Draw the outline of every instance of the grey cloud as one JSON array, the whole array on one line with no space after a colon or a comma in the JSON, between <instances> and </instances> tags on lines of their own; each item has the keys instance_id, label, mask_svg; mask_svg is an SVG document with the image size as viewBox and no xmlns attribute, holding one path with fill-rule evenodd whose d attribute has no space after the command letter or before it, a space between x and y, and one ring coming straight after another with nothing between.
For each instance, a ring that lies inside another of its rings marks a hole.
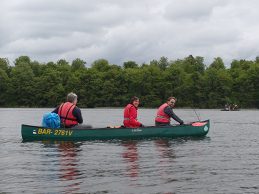
<instances>
[{"instance_id":1,"label":"grey cloud","mask_svg":"<svg viewBox=\"0 0 259 194\"><path fill-rule=\"evenodd\" d=\"M215 57L222 57L227 67L235 57L242 57L252 61L258 52L258 14L257 9L259 2L253 0L246 2L239 0L196 1L190 0L177 1L173 0L137 0L128 1L114 0L109 1L103 0L77 0L73 1L61 0L54 1L46 0L19 0L11 2L6 0L0 8L2 14L0 27L1 31L0 46L0 57L7 57L12 61L21 55L26 55L40 62L58 61L61 57L70 62L76 58L80 58L89 64L100 58L105 58L112 64L122 65L126 61L132 60L140 64L144 62L148 63L154 59L158 60L162 56L168 57L169 61L186 57L190 55L204 57L206 65L210 64Z\"/></svg>"},{"instance_id":2,"label":"grey cloud","mask_svg":"<svg viewBox=\"0 0 259 194\"><path fill-rule=\"evenodd\" d=\"M202 0L194 1L189 0L187 1L176 1L178 2L172 1L165 9L165 17L173 21L178 20L186 20L197 21L199 20L208 18L212 13L213 10L215 6L218 6L218 3L214 3L213 1L200 1Z\"/></svg>"}]
</instances>

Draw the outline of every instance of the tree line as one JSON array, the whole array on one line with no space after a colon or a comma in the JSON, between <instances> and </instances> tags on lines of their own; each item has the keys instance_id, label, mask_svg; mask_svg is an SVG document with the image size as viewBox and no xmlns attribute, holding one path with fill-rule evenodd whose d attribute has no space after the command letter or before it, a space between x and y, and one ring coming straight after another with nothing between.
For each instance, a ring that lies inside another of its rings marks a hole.
<instances>
[{"instance_id":1,"label":"tree line","mask_svg":"<svg viewBox=\"0 0 259 194\"><path fill-rule=\"evenodd\" d=\"M173 96L179 99L175 107L214 108L220 108L228 102L236 104L241 108L259 108L259 57L257 56L254 61L238 60L233 60L229 68L225 67L222 58L216 57L208 67L204 65L204 58L199 56L194 57L191 55L185 58L170 61L165 57L161 57L160 60L153 60L148 64L144 63L140 65L133 61L124 62L122 66L112 65L105 59L99 59L93 62L90 68L86 68L86 62L78 58L72 61L71 65L66 60L61 59L56 62L40 63L36 61L31 61L28 56L21 56L15 59L14 66L11 66L7 58L0 58L0 107L54 107L66 101L66 97L69 92L75 92L78 96L78 101L77 105L82 108L107 107L125 107L134 95L140 98L140 107L150 107L157 108L166 101L168 97Z\"/></svg>"}]
</instances>

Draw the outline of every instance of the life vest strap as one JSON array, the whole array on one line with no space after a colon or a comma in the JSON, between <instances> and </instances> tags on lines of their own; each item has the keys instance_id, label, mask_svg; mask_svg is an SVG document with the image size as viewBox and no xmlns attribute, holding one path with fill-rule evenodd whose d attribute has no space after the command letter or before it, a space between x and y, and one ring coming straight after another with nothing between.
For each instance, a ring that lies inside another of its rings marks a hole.
<instances>
[{"instance_id":1,"label":"life vest strap","mask_svg":"<svg viewBox=\"0 0 259 194\"><path fill-rule=\"evenodd\" d=\"M60 108L60 118L64 119L64 123L66 123L66 120L78 121L76 119L68 118L67 117L71 108L76 105L73 104L71 105L67 112L66 116L65 117L61 116L62 112L62 109L65 103L63 103Z\"/></svg>"},{"instance_id":2,"label":"life vest strap","mask_svg":"<svg viewBox=\"0 0 259 194\"><path fill-rule=\"evenodd\" d=\"M68 120L77 121L77 119L68 118L66 117L60 117L60 118Z\"/></svg>"},{"instance_id":3,"label":"life vest strap","mask_svg":"<svg viewBox=\"0 0 259 194\"><path fill-rule=\"evenodd\" d=\"M170 121L170 118L165 117L161 116L156 116L159 118L165 119Z\"/></svg>"},{"instance_id":4,"label":"life vest strap","mask_svg":"<svg viewBox=\"0 0 259 194\"><path fill-rule=\"evenodd\" d=\"M124 118L124 120L130 120L130 118ZM134 119L137 120L138 120L138 118Z\"/></svg>"}]
</instances>

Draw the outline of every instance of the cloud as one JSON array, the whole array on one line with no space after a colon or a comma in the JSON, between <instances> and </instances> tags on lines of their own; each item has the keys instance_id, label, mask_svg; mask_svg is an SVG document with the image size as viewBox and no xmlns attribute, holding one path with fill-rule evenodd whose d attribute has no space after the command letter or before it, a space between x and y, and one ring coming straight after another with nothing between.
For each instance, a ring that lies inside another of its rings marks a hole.
<instances>
[{"instance_id":1,"label":"cloud","mask_svg":"<svg viewBox=\"0 0 259 194\"><path fill-rule=\"evenodd\" d=\"M195 1L191 0L163 0L159 1L151 0L135 0L129 1L113 0L109 1L103 0L92 1L88 0L77 0L73 1L63 0L52 1L48 0L15 0L11 1L3 0L0 5L0 9L3 16L0 21L0 57L8 58L11 62L21 55L25 55L41 63L56 62L61 58L71 62L78 57L87 62L88 67L96 59L104 58L108 60L110 64L122 65L126 61L135 61L139 64L144 62L148 63L154 59L159 60L163 55L170 60L182 59L191 55L204 57L204 65L210 65L215 57L221 57L229 68L232 59L238 59L254 60L259 52L258 44L259 40L258 35L259 27L257 19L259 15L257 8L259 4L256 0L251 0L247 2L240 0Z\"/></svg>"}]
</instances>

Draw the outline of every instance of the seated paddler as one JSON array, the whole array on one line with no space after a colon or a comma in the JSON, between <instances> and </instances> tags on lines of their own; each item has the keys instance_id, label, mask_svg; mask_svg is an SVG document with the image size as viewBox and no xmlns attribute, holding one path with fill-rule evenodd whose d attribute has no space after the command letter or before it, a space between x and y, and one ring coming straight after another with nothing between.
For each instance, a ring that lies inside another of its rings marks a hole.
<instances>
[{"instance_id":1,"label":"seated paddler","mask_svg":"<svg viewBox=\"0 0 259 194\"><path fill-rule=\"evenodd\" d=\"M139 98L137 97L133 97L130 101L130 102L126 107L124 111L124 119L123 123L125 127L144 127L144 125L143 125L138 121L137 116L137 112L138 108L137 108L139 104Z\"/></svg>"},{"instance_id":2,"label":"seated paddler","mask_svg":"<svg viewBox=\"0 0 259 194\"><path fill-rule=\"evenodd\" d=\"M159 107L156 118L155 119L155 126L173 126L169 123L171 122L170 118L172 118L176 121L180 123L182 125L184 122L173 112L173 108L177 100L175 97L169 97L167 101L167 103L165 103Z\"/></svg>"},{"instance_id":3,"label":"seated paddler","mask_svg":"<svg viewBox=\"0 0 259 194\"><path fill-rule=\"evenodd\" d=\"M76 94L71 92L67 96L67 102L64 103L55 108L56 109L52 111L52 113L56 113L60 116L61 122L65 123L65 127L67 128L71 128L77 126L78 128L78 124L82 124L83 122L81 111L76 105L77 101L77 96Z\"/></svg>"}]
</instances>

